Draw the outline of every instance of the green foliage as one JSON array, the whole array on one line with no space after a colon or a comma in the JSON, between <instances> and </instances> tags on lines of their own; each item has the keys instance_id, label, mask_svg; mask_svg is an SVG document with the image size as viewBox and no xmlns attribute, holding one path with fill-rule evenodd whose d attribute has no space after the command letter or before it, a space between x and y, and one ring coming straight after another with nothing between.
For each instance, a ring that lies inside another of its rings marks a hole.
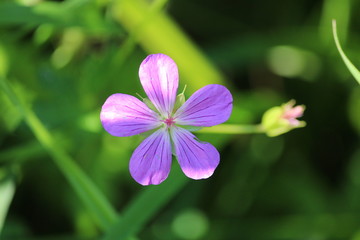
<instances>
[{"instance_id":1,"label":"green foliage","mask_svg":"<svg viewBox=\"0 0 360 240\"><path fill-rule=\"evenodd\" d=\"M23 116L23 117L37 139L48 152L64 175L70 183L81 200L82 200L102 229L105 230L115 221L116 215L115 211L106 200L102 194L74 162L63 150L56 142L52 135L47 130L42 123L32 111L24 105L3 77L0 81L0 85L2 89L18 110Z\"/></svg>"}]
</instances>

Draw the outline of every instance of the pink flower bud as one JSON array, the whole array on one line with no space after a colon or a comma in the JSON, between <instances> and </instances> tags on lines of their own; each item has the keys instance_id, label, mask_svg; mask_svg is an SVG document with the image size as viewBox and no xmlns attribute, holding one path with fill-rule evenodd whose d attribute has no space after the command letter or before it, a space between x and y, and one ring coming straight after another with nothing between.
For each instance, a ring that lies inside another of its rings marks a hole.
<instances>
[{"instance_id":1,"label":"pink flower bud","mask_svg":"<svg viewBox=\"0 0 360 240\"><path fill-rule=\"evenodd\" d=\"M284 119L288 120L289 124L294 127L296 127L300 125L300 121L296 118L302 117L304 112L305 108L303 105L299 105L294 107L295 103L295 101L293 100L291 100L283 106L283 110L284 110L282 117Z\"/></svg>"},{"instance_id":2,"label":"pink flower bud","mask_svg":"<svg viewBox=\"0 0 360 240\"><path fill-rule=\"evenodd\" d=\"M295 106L295 100L290 100L290 101L280 106L273 107L266 111L263 116L261 125L267 135L271 137L277 136L283 134L292 130L292 129L304 127L306 124L306 122L297 119L302 116L306 107L302 105Z\"/></svg>"}]
</instances>

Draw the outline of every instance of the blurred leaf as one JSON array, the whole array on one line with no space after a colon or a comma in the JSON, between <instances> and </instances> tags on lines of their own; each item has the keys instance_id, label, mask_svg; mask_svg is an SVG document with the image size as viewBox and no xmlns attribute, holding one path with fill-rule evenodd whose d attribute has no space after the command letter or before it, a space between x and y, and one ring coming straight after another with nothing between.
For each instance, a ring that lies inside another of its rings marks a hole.
<instances>
[{"instance_id":1,"label":"blurred leaf","mask_svg":"<svg viewBox=\"0 0 360 240\"><path fill-rule=\"evenodd\" d=\"M4 128L6 133L7 132L11 132L15 130L16 128L20 123L23 117L18 111L15 106L9 99L3 91L0 91L0 110L2 113L0 120L1 126L0 125L0 130ZM14 91L17 95L21 96L22 101L26 101L29 106L34 97L31 91L20 84L14 84Z\"/></svg>"},{"instance_id":2,"label":"blurred leaf","mask_svg":"<svg viewBox=\"0 0 360 240\"><path fill-rule=\"evenodd\" d=\"M333 35L335 42L337 48L346 66L353 76L358 82L360 85L360 73L359 71L352 63L347 57L343 51L341 46L337 35L336 20L334 20L332 21L333 31Z\"/></svg>"},{"instance_id":3,"label":"blurred leaf","mask_svg":"<svg viewBox=\"0 0 360 240\"><path fill-rule=\"evenodd\" d=\"M169 201L180 191L189 180L182 172L178 166L176 167L173 166L169 178L160 185L153 186L149 186L133 200L128 208L124 210L123 215L109 230L103 239L103 240L126 239L137 234L152 217Z\"/></svg>"},{"instance_id":4,"label":"blurred leaf","mask_svg":"<svg viewBox=\"0 0 360 240\"><path fill-rule=\"evenodd\" d=\"M354 88L350 94L348 105L348 112L349 118L353 126L357 131L360 135L360 86L358 86Z\"/></svg>"},{"instance_id":5,"label":"blurred leaf","mask_svg":"<svg viewBox=\"0 0 360 240\"><path fill-rule=\"evenodd\" d=\"M4 162L8 163L12 163L21 161L26 160L33 157L33 156L37 156L41 155L45 153L44 148L36 141L32 141L6 150L2 150L0 153L0 163L4 163Z\"/></svg>"},{"instance_id":6,"label":"blurred leaf","mask_svg":"<svg viewBox=\"0 0 360 240\"><path fill-rule=\"evenodd\" d=\"M14 180L11 176L11 174L8 169L1 168L0 171L0 236L2 231L4 223L8 210L9 207L15 192L15 185Z\"/></svg>"},{"instance_id":7,"label":"blurred leaf","mask_svg":"<svg viewBox=\"0 0 360 240\"><path fill-rule=\"evenodd\" d=\"M153 14L137 33L136 39L147 52L152 53L163 53L169 55L178 64L180 75L184 76L182 83L188 85L188 88L192 91L196 90L208 84L225 84L224 76L218 71L214 65L210 63L202 53L181 30L177 24L168 16L165 13L160 12ZM136 31L149 10L149 6L145 1L139 0L119 0L115 1L114 10L115 18L130 32Z\"/></svg>"},{"instance_id":8,"label":"blurred leaf","mask_svg":"<svg viewBox=\"0 0 360 240\"><path fill-rule=\"evenodd\" d=\"M61 171L67 179L75 191L96 220L100 227L105 230L115 221L117 214L105 197L87 175L80 169L69 155L63 151L52 136L33 112L24 104L21 101L17 96L10 85L6 81L6 79L2 78L0 80L0 85L2 89L23 116L28 125L38 140L49 153Z\"/></svg>"},{"instance_id":9,"label":"blurred leaf","mask_svg":"<svg viewBox=\"0 0 360 240\"><path fill-rule=\"evenodd\" d=\"M136 46L136 41L138 37L138 34L141 33L142 29L146 25L153 15L157 15L164 7L168 1L169 0L156 0L152 2L152 3L149 7L149 9L143 17L143 19L137 24L139 25L129 31L129 35L128 37L121 46L114 57L114 62L116 62L118 66L122 66L128 57L134 50Z\"/></svg>"},{"instance_id":10,"label":"blurred leaf","mask_svg":"<svg viewBox=\"0 0 360 240\"><path fill-rule=\"evenodd\" d=\"M61 5L47 2L48 3L39 4L34 7L27 7L15 2L6 1L0 4L0 24L4 25L15 24L21 24L25 23L32 24L38 24L46 22L48 23L50 22L56 24L61 24L65 23L66 15L62 10Z\"/></svg>"},{"instance_id":11,"label":"blurred leaf","mask_svg":"<svg viewBox=\"0 0 360 240\"><path fill-rule=\"evenodd\" d=\"M4 25L6 26L16 24L34 25L47 24L52 24L58 27L67 27L74 26L83 27L87 30L93 33L107 33L117 31L118 33L119 29L101 19L99 11L91 7L91 2L87 1L80 1L81 4L70 4L51 2L42 2L32 6L25 6L15 2L8 1L0 3L0 25Z\"/></svg>"},{"instance_id":12,"label":"blurred leaf","mask_svg":"<svg viewBox=\"0 0 360 240\"><path fill-rule=\"evenodd\" d=\"M320 24L320 31L321 37L324 43L328 45L331 43L331 31L329 27L329 24L332 19L337 19L339 25L342 30L341 34L339 35L341 40L345 41L347 35L351 10L351 0L324 0L323 5L322 12Z\"/></svg>"}]
</instances>

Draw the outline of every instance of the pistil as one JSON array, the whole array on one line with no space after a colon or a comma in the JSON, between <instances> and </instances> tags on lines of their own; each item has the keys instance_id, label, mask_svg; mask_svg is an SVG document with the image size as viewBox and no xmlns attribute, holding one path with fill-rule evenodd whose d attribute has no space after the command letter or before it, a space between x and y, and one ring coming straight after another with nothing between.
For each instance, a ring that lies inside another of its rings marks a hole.
<instances>
[{"instance_id":1,"label":"pistil","mask_svg":"<svg viewBox=\"0 0 360 240\"><path fill-rule=\"evenodd\" d=\"M168 118L162 121L166 124L166 125L168 128L174 125L175 123L175 119L174 119L171 117Z\"/></svg>"}]
</instances>

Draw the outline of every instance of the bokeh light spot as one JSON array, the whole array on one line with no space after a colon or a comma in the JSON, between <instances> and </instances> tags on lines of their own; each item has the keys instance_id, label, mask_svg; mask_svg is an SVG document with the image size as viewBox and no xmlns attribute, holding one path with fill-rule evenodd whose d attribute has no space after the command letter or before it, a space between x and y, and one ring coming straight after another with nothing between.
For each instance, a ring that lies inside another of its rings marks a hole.
<instances>
[{"instance_id":1,"label":"bokeh light spot","mask_svg":"<svg viewBox=\"0 0 360 240\"><path fill-rule=\"evenodd\" d=\"M44 43L49 40L54 31L54 27L50 24L41 24L36 30L34 34L34 42L39 45L40 45Z\"/></svg>"},{"instance_id":2,"label":"bokeh light spot","mask_svg":"<svg viewBox=\"0 0 360 240\"><path fill-rule=\"evenodd\" d=\"M301 77L307 80L313 80L317 76L320 69L320 61L314 53L300 49L290 46L277 46L270 49L267 59L269 67L271 71L280 76L292 78L297 77Z\"/></svg>"},{"instance_id":3,"label":"bokeh light spot","mask_svg":"<svg viewBox=\"0 0 360 240\"><path fill-rule=\"evenodd\" d=\"M204 236L208 230L209 228L209 224L207 219L203 213L198 210L193 209L185 211L176 217L172 224L172 228L174 232L179 238L186 239L198 239Z\"/></svg>"},{"instance_id":4,"label":"bokeh light spot","mask_svg":"<svg viewBox=\"0 0 360 240\"><path fill-rule=\"evenodd\" d=\"M98 110L94 112L92 112L85 115L81 118L80 118L78 123L79 127L87 131L96 133L100 132L102 128L100 123Z\"/></svg>"}]
</instances>

